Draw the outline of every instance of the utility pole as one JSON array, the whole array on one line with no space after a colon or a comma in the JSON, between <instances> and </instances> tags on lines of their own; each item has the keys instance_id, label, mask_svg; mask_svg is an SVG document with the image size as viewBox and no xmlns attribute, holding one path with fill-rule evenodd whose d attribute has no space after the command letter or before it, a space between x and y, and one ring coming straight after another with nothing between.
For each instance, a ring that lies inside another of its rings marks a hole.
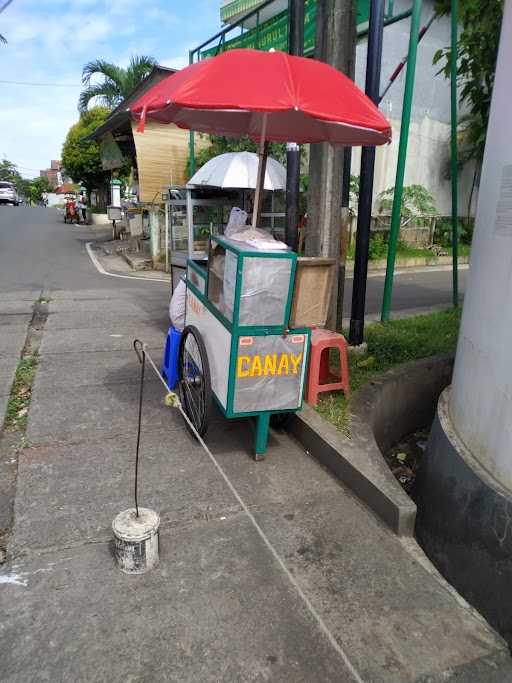
<instances>
[{"instance_id":1,"label":"utility pole","mask_svg":"<svg viewBox=\"0 0 512 683\"><path fill-rule=\"evenodd\" d=\"M361 158L360 185L353 286L352 306L349 339L350 345L359 345L363 342L366 290L373 189L373 182L375 158L375 147L363 147ZM379 101L382 47L384 20L384 0L372 0L370 8L365 91L367 95L376 105Z\"/></svg>"},{"instance_id":2,"label":"utility pole","mask_svg":"<svg viewBox=\"0 0 512 683\"><path fill-rule=\"evenodd\" d=\"M336 271L331 308L328 323L329 329L335 329L338 306L338 281L340 261L342 218L341 198L342 194L344 149L333 147L327 143L317 143L310 146L308 205L308 218L305 245L306 256L322 256L336 259ZM349 76L352 76L355 62L356 26L355 3L351 0L317 0L315 58L327 63Z\"/></svg>"},{"instance_id":3,"label":"utility pole","mask_svg":"<svg viewBox=\"0 0 512 683\"><path fill-rule=\"evenodd\" d=\"M286 199L286 243L296 252L298 244L298 234L300 183L300 148L298 144L292 142L287 144L287 176ZM304 46L304 0L289 0L288 50L290 55L302 55Z\"/></svg>"},{"instance_id":4,"label":"utility pole","mask_svg":"<svg viewBox=\"0 0 512 683\"><path fill-rule=\"evenodd\" d=\"M406 75L403 102L398 157L388 247L387 264L381 318L382 322L389 321L391 307L395 260L400 227L405 170L412 105L415 76L417 48L419 39L419 32L422 4L422 0L413 0L413 12L411 18L411 23Z\"/></svg>"}]
</instances>

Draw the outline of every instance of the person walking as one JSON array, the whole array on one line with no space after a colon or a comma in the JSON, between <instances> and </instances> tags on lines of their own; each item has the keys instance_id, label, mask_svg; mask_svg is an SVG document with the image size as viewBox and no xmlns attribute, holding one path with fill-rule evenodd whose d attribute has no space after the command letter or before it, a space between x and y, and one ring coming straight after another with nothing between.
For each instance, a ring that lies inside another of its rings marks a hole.
<instances>
[{"instance_id":1,"label":"person walking","mask_svg":"<svg viewBox=\"0 0 512 683\"><path fill-rule=\"evenodd\" d=\"M87 219L87 202L85 194L81 191L77 200L77 208L79 216L81 212L81 217L84 224L86 223Z\"/></svg>"}]
</instances>

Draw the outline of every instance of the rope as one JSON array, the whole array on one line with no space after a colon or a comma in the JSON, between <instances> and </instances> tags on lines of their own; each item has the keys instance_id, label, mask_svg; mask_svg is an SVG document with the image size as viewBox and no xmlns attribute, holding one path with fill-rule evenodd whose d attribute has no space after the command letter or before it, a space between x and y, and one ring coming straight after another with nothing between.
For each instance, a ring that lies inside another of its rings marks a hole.
<instances>
[{"instance_id":1,"label":"rope","mask_svg":"<svg viewBox=\"0 0 512 683\"><path fill-rule=\"evenodd\" d=\"M166 404L177 408L189 426L211 461L253 526L283 572L295 589L333 648L340 656L356 683L365 683L360 675L324 621L302 589L270 541L228 477L207 446L184 411L178 396L168 386L147 350L147 345L139 340L134 340L134 347L140 362L144 364L145 357L147 359L167 391ZM141 354L137 348L140 344Z\"/></svg>"},{"instance_id":2,"label":"rope","mask_svg":"<svg viewBox=\"0 0 512 683\"><path fill-rule=\"evenodd\" d=\"M144 348L144 344L138 340L134 340L133 345L141 363L141 373L140 378L139 399L138 422L136 449L135 470L134 497L135 501L136 515L137 519L139 517L138 498L138 475L139 453L141 430L142 411L143 399L143 392L145 368L146 353ZM142 357L139 356L138 347L140 345Z\"/></svg>"}]
</instances>

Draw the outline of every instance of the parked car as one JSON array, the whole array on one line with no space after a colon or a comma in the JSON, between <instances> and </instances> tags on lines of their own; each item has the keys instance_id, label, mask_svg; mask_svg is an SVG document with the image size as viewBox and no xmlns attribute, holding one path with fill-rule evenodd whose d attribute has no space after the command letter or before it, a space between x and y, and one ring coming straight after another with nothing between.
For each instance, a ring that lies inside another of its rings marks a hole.
<instances>
[{"instance_id":1,"label":"parked car","mask_svg":"<svg viewBox=\"0 0 512 683\"><path fill-rule=\"evenodd\" d=\"M16 188L13 183L6 181L0 181L0 204L5 204L10 203L15 206L19 206L19 201L17 192Z\"/></svg>"}]
</instances>

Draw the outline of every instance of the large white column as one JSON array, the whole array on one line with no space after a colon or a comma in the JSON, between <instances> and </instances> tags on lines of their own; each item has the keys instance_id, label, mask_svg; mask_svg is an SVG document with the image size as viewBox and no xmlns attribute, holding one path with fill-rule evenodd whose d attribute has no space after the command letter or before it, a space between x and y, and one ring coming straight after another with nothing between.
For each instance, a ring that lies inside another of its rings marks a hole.
<instances>
[{"instance_id":1,"label":"large white column","mask_svg":"<svg viewBox=\"0 0 512 683\"><path fill-rule=\"evenodd\" d=\"M507 0L505 8L479 195L468 285L466 292L462 322L456 358L450 403L451 418L460 437L476 459L504 486L512 492L512 79L512 0Z\"/></svg>"}]
</instances>

